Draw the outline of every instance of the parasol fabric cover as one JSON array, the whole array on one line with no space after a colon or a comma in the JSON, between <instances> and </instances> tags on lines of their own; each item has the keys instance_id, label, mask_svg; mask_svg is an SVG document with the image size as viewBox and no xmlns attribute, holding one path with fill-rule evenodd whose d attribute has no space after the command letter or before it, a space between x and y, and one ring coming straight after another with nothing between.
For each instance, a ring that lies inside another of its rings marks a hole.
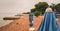
<instances>
[{"instance_id":1,"label":"parasol fabric cover","mask_svg":"<svg viewBox=\"0 0 60 31\"><path fill-rule=\"evenodd\" d=\"M32 20L33 22L33 14L31 13L30 12L29 17L30 27L34 26L33 25Z\"/></svg>"},{"instance_id":2,"label":"parasol fabric cover","mask_svg":"<svg viewBox=\"0 0 60 31\"><path fill-rule=\"evenodd\" d=\"M56 15L56 9L54 9L55 17Z\"/></svg>"},{"instance_id":3,"label":"parasol fabric cover","mask_svg":"<svg viewBox=\"0 0 60 31\"><path fill-rule=\"evenodd\" d=\"M41 23L38 28L38 31L59 31L59 29L58 25L56 21L55 13L51 11L52 12L48 12L46 11L44 15L44 17Z\"/></svg>"}]
</instances>

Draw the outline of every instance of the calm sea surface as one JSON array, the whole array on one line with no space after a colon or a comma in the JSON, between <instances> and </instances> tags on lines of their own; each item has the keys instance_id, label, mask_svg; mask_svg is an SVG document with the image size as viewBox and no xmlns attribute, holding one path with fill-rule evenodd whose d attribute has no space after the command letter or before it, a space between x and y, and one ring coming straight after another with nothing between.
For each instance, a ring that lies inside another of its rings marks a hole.
<instances>
[{"instance_id":1,"label":"calm sea surface","mask_svg":"<svg viewBox=\"0 0 60 31\"><path fill-rule=\"evenodd\" d=\"M12 13L0 13L0 27L10 23L11 22L13 22L8 20L3 20L4 17L13 16L16 14Z\"/></svg>"}]
</instances>

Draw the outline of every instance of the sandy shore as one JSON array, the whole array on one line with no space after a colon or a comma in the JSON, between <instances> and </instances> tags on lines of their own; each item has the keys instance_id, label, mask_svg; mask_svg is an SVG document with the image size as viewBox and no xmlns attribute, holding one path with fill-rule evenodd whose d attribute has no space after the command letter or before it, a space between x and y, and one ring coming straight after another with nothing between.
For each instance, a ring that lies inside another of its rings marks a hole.
<instances>
[{"instance_id":1,"label":"sandy shore","mask_svg":"<svg viewBox=\"0 0 60 31\"><path fill-rule=\"evenodd\" d=\"M29 20L28 15L27 15L20 16L20 19L15 20L9 24L0 28L0 31L29 31L30 26L29 25ZM40 22L41 24L42 16L36 17L35 17L34 15L33 22L33 27L36 29L33 31L37 31L37 27L38 29ZM58 22L59 27L60 25L60 18L57 18Z\"/></svg>"}]
</instances>

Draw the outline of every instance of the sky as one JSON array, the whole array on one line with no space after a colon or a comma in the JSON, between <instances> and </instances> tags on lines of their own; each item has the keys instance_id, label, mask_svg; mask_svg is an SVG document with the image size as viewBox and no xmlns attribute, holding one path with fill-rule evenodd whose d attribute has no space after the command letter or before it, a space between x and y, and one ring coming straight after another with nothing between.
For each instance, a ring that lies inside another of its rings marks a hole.
<instances>
[{"instance_id":1,"label":"sky","mask_svg":"<svg viewBox=\"0 0 60 31\"><path fill-rule=\"evenodd\" d=\"M55 3L55 4L60 2L59 0L0 0L0 14L3 15L13 14L13 15L21 13L30 11L31 8L34 8L34 6L36 3L44 1L44 2L48 2L49 4L54 3Z\"/></svg>"},{"instance_id":2,"label":"sky","mask_svg":"<svg viewBox=\"0 0 60 31\"><path fill-rule=\"evenodd\" d=\"M60 0L0 0L0 26L4 24L7 24L7 22L9 23L11 21L5 21L2 19L3 17L8 16L13 16L17 14L19 14L25 12L29 12L31 8L34 8L34 5L39 2L46 2L50 5L52 3L56 3L54 4L60 3Z\"/></svg>"}]
</instances>

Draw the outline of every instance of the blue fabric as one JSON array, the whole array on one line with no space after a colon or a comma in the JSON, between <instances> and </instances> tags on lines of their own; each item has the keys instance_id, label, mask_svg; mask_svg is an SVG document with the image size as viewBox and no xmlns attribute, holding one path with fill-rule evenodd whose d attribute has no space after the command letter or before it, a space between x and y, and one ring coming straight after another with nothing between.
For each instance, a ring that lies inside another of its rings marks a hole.
<instances>
[{"instance_id":1,"label":"blue fabric","mask_svg":"<svg viewBox=\"0 0 60 31\"><path fill-rule=\"evenodd\" d=\"M56 15L56 9L54 9L55 17Z\"/></svg>"},{"instance_id":2,"label":"blue fabric","mask_svg":"<svg viewBox=\"0 0 60 31\"><path fill-rule=\"evenodd\" d=\"M29 17L30 27L34 26L33 25L32 23L33 19L33 14L31 13L30 12Z\"/></svg>"},{"instance_id":3,"label":"blue fabric","mask_svg":"<svg viewBox=\"0 0 60 31\"><path fill-rule=\"evenodd\" d=\"M59 31L59 29L58 25L56 21L55 13L53 12L45 12L44 17L40 25L39 26L38 31Z\"/></svg>"},{"instance_id":4,"label":"blue fabric","mask_svg":"<svg viewBox=\"0 0 60 31\"><path fill-rule=\"evenodd\" d=\"M30 23L30 27L34 26L33 25L33 23Z\"/></svg>"}]
</instances>

